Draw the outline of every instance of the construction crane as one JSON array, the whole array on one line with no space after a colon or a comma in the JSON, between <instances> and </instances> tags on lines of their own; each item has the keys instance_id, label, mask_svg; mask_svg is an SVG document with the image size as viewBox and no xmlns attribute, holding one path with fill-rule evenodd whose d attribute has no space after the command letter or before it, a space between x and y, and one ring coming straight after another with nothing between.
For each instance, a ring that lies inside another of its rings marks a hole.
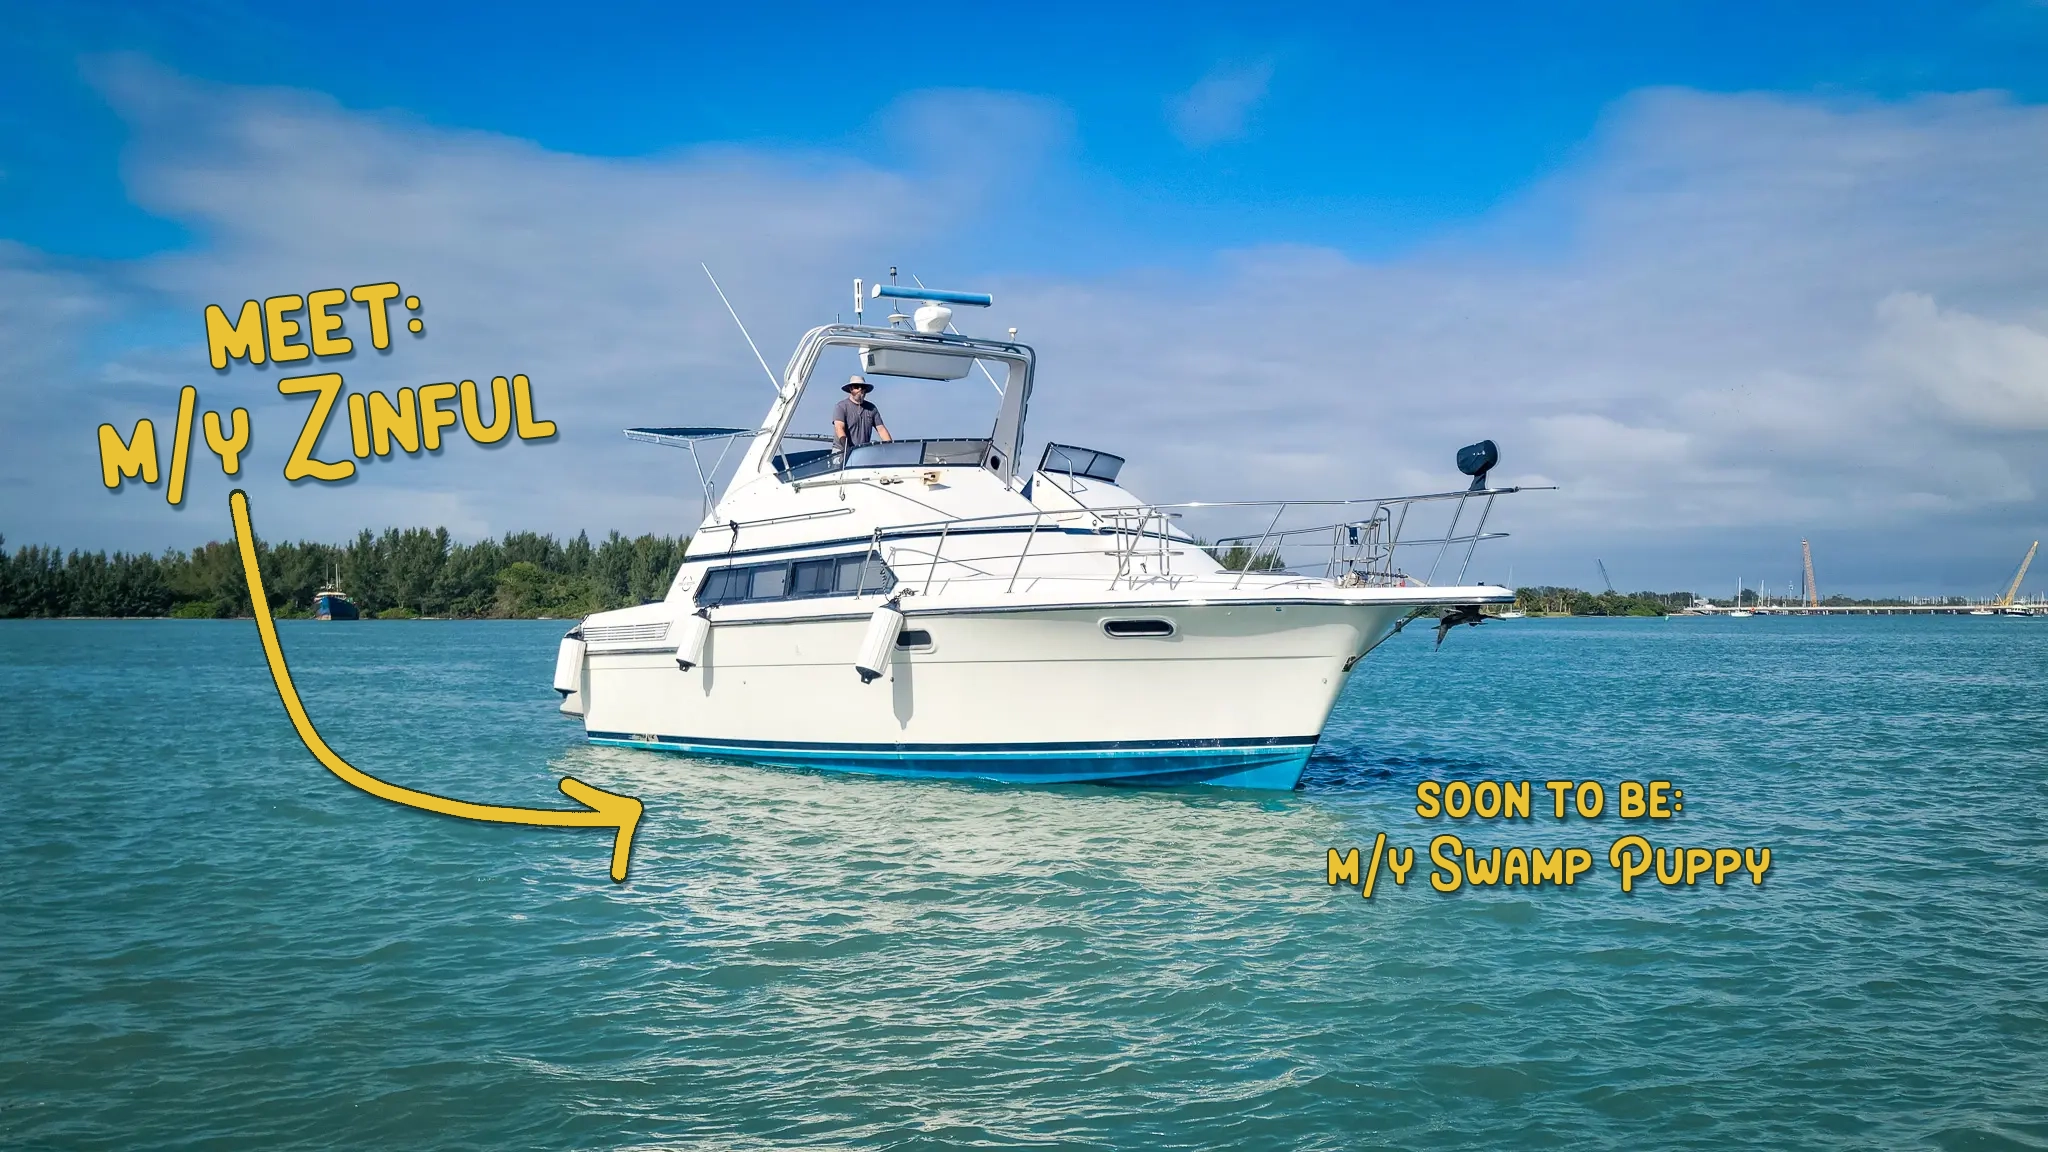
<instances>
[{"instance_id":1,"label":"construction crane","mask_svg":"<svg viewBox=\"0 0 2048 1152\"><path fill-rule=\"evenodd\" d=\"M1809 607L1819 607L1818 591L1813 569L1809 542L1803 538L1801 542L1804 567L1805 589L1804 606Z\"/></svg>"},{"instance_id":2,"label":"construction crane","mask_svg":"<svg viewBox=\"0 0 2048 1152\"><path fill-rule=\"evenodd\" d=\"M1602 576L1607 592L1611 594L1615 592L1615 589L1604 565L1604 561L1596 559L1596 563Z\"/></svg>"},{"instance_id":3,"label":"construction crane","mask_svg":"<svg viewBox=\"0 0 2048 1152\"><path fill-rule=\"evenodd\" d=\"M2032 545L2023 560L2008 590L1995 606L1999 608L2009 608L2013 603L2039 545L2038 539Z\"/></svg>"}]
</instances>

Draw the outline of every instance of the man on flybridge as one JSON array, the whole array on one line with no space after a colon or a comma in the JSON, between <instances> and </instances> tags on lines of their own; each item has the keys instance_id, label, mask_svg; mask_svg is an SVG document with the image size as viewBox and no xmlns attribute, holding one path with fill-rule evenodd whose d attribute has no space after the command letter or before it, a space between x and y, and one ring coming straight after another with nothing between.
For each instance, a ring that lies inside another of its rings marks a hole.
<instances>
[{"instance_id":1,"label":"man on flybridge","mask_svg":"<svg viewBox=\"0 0 2048 1152\"><path fill-rule=\"evenodd\" d=\"M851 449L868 445L877 434L882 442L890 442L892 438L876 406L866 399L870 388L862 376L854 375L842 389L850 397L836 404L833 415L833 433L835 445L842 455Z\"/></svg>"}]
</instances>

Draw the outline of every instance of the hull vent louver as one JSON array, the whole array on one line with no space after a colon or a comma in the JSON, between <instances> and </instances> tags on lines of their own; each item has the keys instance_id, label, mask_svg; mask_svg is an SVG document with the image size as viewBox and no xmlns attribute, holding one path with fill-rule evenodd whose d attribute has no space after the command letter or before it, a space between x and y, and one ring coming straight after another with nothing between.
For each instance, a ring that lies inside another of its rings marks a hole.
<instances>
[{"instance_id":1,"label":"hull vent louver","mask_svg":"<svg viewBox=\"0 0 2048 1152\"><path fill-rule=\"evenodd\" d=\"M591 643L641 642L659 642L665 640L670 628L670 621L655 621L645 623L618 625L586 625L582 630L585 641Z\"/></svg>"}]
</instances>

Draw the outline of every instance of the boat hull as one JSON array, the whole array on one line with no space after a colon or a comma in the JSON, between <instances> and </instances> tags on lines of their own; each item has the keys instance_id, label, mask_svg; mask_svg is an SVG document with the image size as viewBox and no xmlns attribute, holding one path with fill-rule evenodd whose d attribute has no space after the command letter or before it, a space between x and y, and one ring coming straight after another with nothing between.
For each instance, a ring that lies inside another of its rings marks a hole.
<instances>
[{"instance_id":1,"label":"boat hull","mask_svg":"<svg viewBox=\"0 0 2048 1152\"><path fill-rule=\"evenodd\" d=\"M349 599L337 593L323 592L316 596L314 608L314 618L320 620L355 620L359 618L359 610Z\"/></svg>"},{"instance_id":2,"label":"boat hull","mask_svg":"<svg viewBox=\"0 0 2048 1152\"><path fill-rule=\"evenodd\" d=\"M1284 790L1294 788L1353 664L1408 614L1404 605L1209 605L1133 608L1087 607L985 612L910 611L903 627L930 640L892 653L885 675L868 685L853 668L867 616L717 622L696 668L679 670L669 649L646 646L611 650L591 642L583 682L563 706L583 715L591 742L780 766L881 775L1014 782L1176 786L1194 784ZM1103 628L1105 619L1135 616L1172 620L1171 637L1114 637Z\"/></svg>"}]
</instances>

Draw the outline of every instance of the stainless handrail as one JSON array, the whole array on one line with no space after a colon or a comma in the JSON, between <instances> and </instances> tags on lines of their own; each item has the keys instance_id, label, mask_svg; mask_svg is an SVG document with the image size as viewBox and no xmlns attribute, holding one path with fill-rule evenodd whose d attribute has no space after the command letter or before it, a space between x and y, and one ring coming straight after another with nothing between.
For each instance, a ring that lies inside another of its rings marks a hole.
<instances>
[{"instance_id":1,"label":"stainless handrail","mask_svg":"<svg viewBox=\"0 0 2048 1152\"><path fill-rule=\"evenodd\" d=\"M1176 543L1205 548L1214 556L1224 546L1253 542L1246 568L1238 570L1231 588L1241 588L1247 576L1259 571L1298 576L1286 568L1284 550L1301 546L1301 537L1333 533L1324 579L1353 579L1370 584L1416 583L1430 586L1450 546L1467 544L1458 578L1462 582L1479 542L1505 537L1506 533L1485 531L1495 497L1550 487L1532 486L1431 493L1410 496L1328 500L1194 501L1171 504L1134 504L1102 508L1032 509L975 516L911 521L873 526L871 548L878 551L883 537L939 529L937 548L931 553L923 590L931 589L954 527L1013 524L1028 535L1016 558L1006 591L1013 591L1026 558L1034 552L1037 534L1047 525L1093 525L1096 534L1114 536L1110 549L1118 564L1111 583L1137 581L1134 565L1140 548L1156 551L1160 576L1171 576ZM1171 509L1244 509L1273 508L1274 514L1258 535L1224 536L1207 546L1174 524ZM1458 501L1451 524L1441 537L1402 539L1409 510L1417 504ZM1338 508L1371 504L1372 513L1364 519L1284 529L1280 523L1291 509ZM1394 561L1400 549L1436 546L1439 550L1427 574L1419 580L1400 570ZM742 528L819 516L851 514L852 508L718 524L736 536ZM1460 533L1463 510L1471 496L1485 496L1476 528ZM1248 567L1266 553L1270 543L1283 565L1270 571ZM938 508L904 495L908 502L935 512ZM1346 540L1355 527L1356 539Z\"/></svg>"},{"instance_id":2,"label":"stainless handrail","mask_svg":"<svg viewBox=\"0 0 2048 1152\"><path fill-rule=\"evenodd\" d=\"M946 541L951 527L950 522L942 531L938 542L932 554L924 587L921 594L929 594L932 580L940 563Z\"/></svg>"},{"instance_id":3,"label":"stainless handrail","mask_svg":"<svg viewBox=\"0 0 2048 1152\"><path fill-rule=\"evenodd\" d=\"M1043 512L1042 508L1035 516L1024 546L1019 552L1017 561L1005 590L1006 594L1012 592L1025 558L1029 553L1031 546L1034 541Z\"/></svg>"},{"instance_id":4,"label":"stainless handrail","mask_svg":"<svg viewBox=\"0 0 2048 1152\"><path fill-rule=\"evenodd\" d=\"M1371 505L1397 506L1457 499L1471 495L1467 490L1406 496L1312 500L1300 499L1220 502L1200 501L1127 505L1101 508L1082 507L1049 511L1054 516L1088 516L1102 519L1112 514L1142 510L1258 508L1284 505L1299 508ZM940 526L946 524L971 524L1005 520L1019 520L1033 513L1021 510L973 517L949 517L885 525L887 531L899 531ZM1523 491L1555 490L1553 485L1487 489L1486 494L1505 495ZM760 521L720 521L745 527L784 518L779 517ZM1312 528L1290 529L1287 534L1327 530L1331 524ZM1251 536L1219 537L1223 540L1242 541ZM1045 509L1033 509L1039 513L1047 513Z\"/></svg>"},{"instance_id":5,"label":"stainless handrail","mask_svg":"<svg viewBox=\"0 0 2048 1152\"><path fill-rule=\"evenodd\" d=\"M1244 578L1251 570L1252 564L1256 563L1266 540L1285 512L1288 505L1283 501L1276 511L1272 520L1247 557L1245 566L1232 586L1233 590L1240 587Z\"/></svg>"}]
</instances>

